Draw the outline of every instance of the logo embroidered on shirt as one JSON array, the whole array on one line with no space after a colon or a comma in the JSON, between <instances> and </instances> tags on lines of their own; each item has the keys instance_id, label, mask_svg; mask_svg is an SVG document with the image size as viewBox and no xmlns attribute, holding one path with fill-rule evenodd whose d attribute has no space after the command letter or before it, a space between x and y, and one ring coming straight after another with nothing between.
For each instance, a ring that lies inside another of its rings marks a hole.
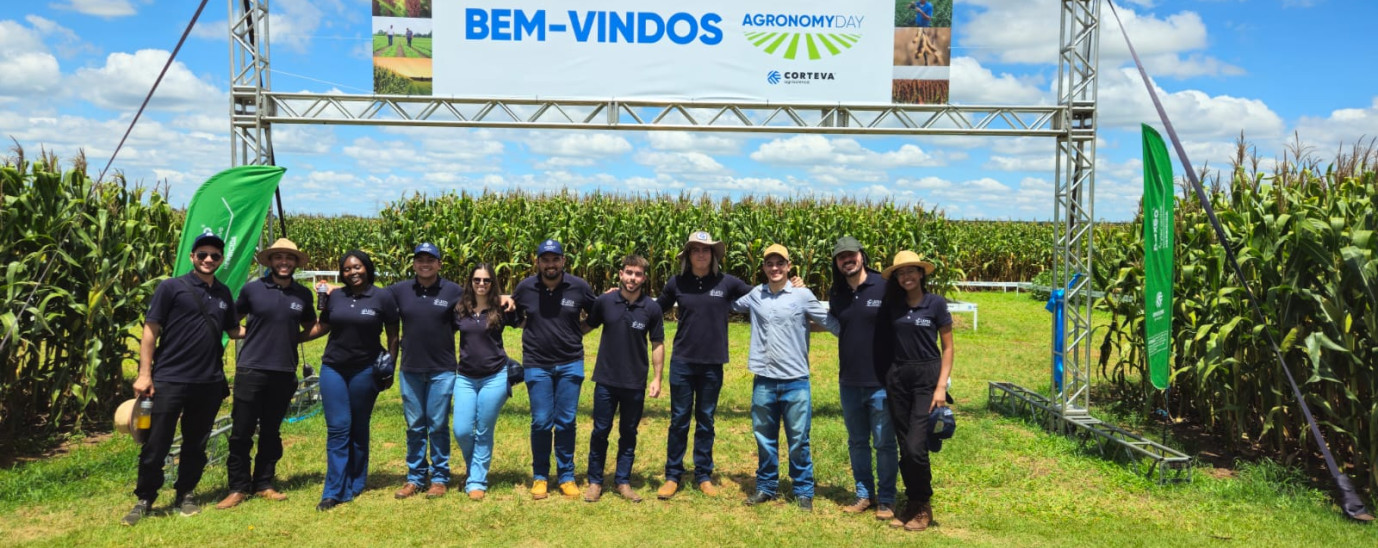
<instances>
[{"instance_id":1,"label":"logo embroidered on shirt","mask_svg":"<svg viewBox=\"0 0 1378 548\"><path fill-rule=\"evenodd\" d=\"M635 330L646 330L646 324L636 321L631 321L631 328Z\"/></svg>"},{"instance_id":2,"label":"logo embroidered on shirt","mask_svg":"<svg viewBox=\"0 0 1378 548\"><path fill-rule=\"evenodd\" d=\"M223 301L219 301L217 302L219 309L224 310L226 310L228 307L227 303Z\"/></svg>"},{"instance_id":3,"label":"logo embroidered on shirt","mask_svg":"<svg viewBox=\"0 0 1378 548\"><path fill-rule=\"evenodd\" d=\"M914 325L922 327L929 327L933 324L930 319L926 317L918 317L914 319Z\"/></svg>"},{"instance_id":4,"label":"logo embroidered on shirt","mask_svg":"<svg viewBox=\"0 0 1378 548\"><path fill-rule=\"evenodd\" d=\"M364 308L360 311L361 315L370 316L376 316L378 312L373 309Z\"/></svg>"},{"instance_id":5,"label":"logo embroidered on shirt","mask_svg":"<svg viewBox=\"0 0 1378 548\"><path fill-rule=\"evenodd\" d=\"M564 307L575 307L577 306L574 300L570 299L562 299L560 304Z\"/></svg>"},{"instance_id":6,"label":"logo embroidered on shirt","mask_svg":"<svg viewBox=\"0 0 1378 548\"><path fill-rule=\"evenodd\" d=\"M866 306L874 308L881 306L882 301L877 299L870 299L866 301Z\"/></svg>"},{"instance_id":7,"label":"logo embroidered on shirt","mask_svg":"<svg viewBox=\"0 0 1378 548\"><path fill-rule=\"evenodd\" d=\"M715 290L710 290L708 294L712 297L723 297L725 296L725 292L721 290Z\"/></svg>"},{"instance_id":8,"label":"logo embroidered on shirt","mask_svg":"<svg viewBox=\"0 0 1378 548\"><path fill-rule=\"evenodd\" d=\"M299 302L292 302L289 306L290 309L294 311L303 311L303 305Z\"/></svg>"},{"instance_id":9,"label":"logo embroidered on shirt","mask_svg":"<svg viewBox=\"0 0 1378 548\"><path fill-rule=\"evenodd\" d=\"M450 303L448 301L441 299L433 299L433 306L444 307L448 307Z\"/></svg>"}]
</instances>

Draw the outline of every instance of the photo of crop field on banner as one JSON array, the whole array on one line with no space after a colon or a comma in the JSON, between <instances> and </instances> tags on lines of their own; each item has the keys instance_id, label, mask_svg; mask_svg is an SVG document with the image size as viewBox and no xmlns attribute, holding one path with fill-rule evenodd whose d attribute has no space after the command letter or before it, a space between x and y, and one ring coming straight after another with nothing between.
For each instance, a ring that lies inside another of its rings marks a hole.
<instances>
[{"instance_id":1,"label":"photo of crop field on banner","mask_svg":"<svg viewBox=\"0 0 1378 548\"><path fill-rule=\"evenodd\" d=\"M652 7L634 0L496 0L473 2L381 0L373 3L372 44L375 94L487 97L557 97L579 99L680 100L774 102L945 103L948 98L952 0L864 0L845 3L817 0L772 0L748 2L717 0Z\"/></svg>"}]
</instances>

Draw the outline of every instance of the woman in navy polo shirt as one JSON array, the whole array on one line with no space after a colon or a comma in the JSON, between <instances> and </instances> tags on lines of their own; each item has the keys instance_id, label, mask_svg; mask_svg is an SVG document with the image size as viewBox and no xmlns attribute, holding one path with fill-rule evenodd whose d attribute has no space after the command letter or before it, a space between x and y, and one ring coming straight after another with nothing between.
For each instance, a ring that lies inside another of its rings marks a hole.
<instances>
[{"instance_id":1,"label":"woman in navy polo shirt","mask_svg":"<svg viewBox=\"0 0 1378 548\"><path fill-rule=\"evenodd\" d=\"M505 327L516 325L516 315L502 313L493 269L487 264L478 264L468 279L456 310L456 321L460 334L460 355L454 389L453 428L468 470L465 488L471 500L483 500L487 489L487 474L491 463L495 425L501 408L509 396L507 366L509 359L503 346L502 333Z\"/></svg>"},{"instance_id":2,"label":"woman in navy polo shirt","mask_svg":"<svg viewBox=\"0 0 1378 548\"><path fill-rule=\"evenodd\" d=\"M370 418L379 390L375 385L372 366L384 349L378 338L386 330L387 350L395 357L398 344L398 310L391 293L374 286L376 269L368 254L358 250L350 250L339 261L339 274L344 283L344 288L330 292L316 327L308 335L308 340L329 333L319 377L323 411L327 425L327 471L321 499L316 510L324 511L351 500L363 490L368 470Z\"/></svg>"},{"instance_id":3,"label":"woman in navy polo shirt","mask_svg":"<svg viewBox=\"0 0 1378 548\"><path fill-rule=\"evenodd\" d=\"M906 250L896 254L893 265L881 272L887 282L886 291L877 320L876 374L884 382L900 452L900 469L908 499L905 507L889 525L912 531L923 531L932 522L932 476L928 452L929 416L933 409L949 405L946 388L954 357L951 317L944 297L927 292L926 281L935 269L933 264Z\"/></svg>"}]
</instances>

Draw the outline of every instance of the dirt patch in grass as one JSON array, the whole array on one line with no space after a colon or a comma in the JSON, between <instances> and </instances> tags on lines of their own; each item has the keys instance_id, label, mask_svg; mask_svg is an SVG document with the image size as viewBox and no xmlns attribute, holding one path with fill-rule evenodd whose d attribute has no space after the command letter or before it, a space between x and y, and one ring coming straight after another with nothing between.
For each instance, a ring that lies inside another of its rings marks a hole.
<instances>
[{"instance_id":1,"label":"dirt patch in grass","mask_svg":"<svg viewBox=\"0 0 1378 548\"><path fill-rule=\"evenodd\" d=\"M114 432L96 432L83 435L79 437L56 440L51 443L37 445L26 450L22 447L15 453L0 454L0 469L6 469L36 461L44 460L69 454L78 447L99 445L113 437Z\"/></svg>"}]
</instances>

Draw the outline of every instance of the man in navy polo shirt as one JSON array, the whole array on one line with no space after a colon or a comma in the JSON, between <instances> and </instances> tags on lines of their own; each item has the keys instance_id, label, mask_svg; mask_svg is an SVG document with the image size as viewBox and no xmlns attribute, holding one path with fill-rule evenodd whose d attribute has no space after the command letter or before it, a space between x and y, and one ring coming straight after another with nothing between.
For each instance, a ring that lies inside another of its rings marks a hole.
<instances>
[{"instance_id":1,"label":"man in navy polo shirt","mask_svg":"<svg viewBox=\"0 0 1378 548\"><path fill-rule=\"evenodd\" d=\"M624 258L619 274L619 291L597 297L585 323L591 328L603 327L593 378L595 385L592 430L587 472L588 484L584 497L587 502L597 502L601 496L605 458L614 416L620 411L618 448L615 478L617 494L632 502L641 502L641 498L630 486L631 469L634 463L638 427L642 416L647 388L647 340L651 342L651 359L655 367L649 390L651 397L659 398L664 361L663 313L656 301L645 295L643 289L649 264L646 259L638 255L630 255Z\"/></svg>"},{"instance_id":2,"label":"man in navy polo shirt","mask_svg":"<svg viewBox=\"0 0 1378 548\"><path fill-rule=\"evenodd\" d=\"M442 264L442 252L433 243L421 243L414 249L413 262L414 279L396 283L388 288L396 300L402 325L400 388L406 422L406 460L408 468L406 482L394 495L400 500L422 492L422 485L429 480L426 498L442 497L446 492L450 477L450 437L449 418L457 365L455 353L455 309L463 290L457 283L442 278L439 274Z\"/></svg>"},{"instance_id":3,"label":"man in navy polo shirt","mask_svg":"<svg viewBox=\"0 0 1378 548\"><path fill-rule=\"evenodd\" d=\"M233 392L232 423L226 467L230 494L215 506L219 509L229 509L245 501L253 494L270 500L281 501L288 497L274 489L275 467L283 452L280 429L297 387L296 371L298 364L297 340L317 322L311 290L292 279L297 267L307 263L307 256L290 240L282 237L256 256L257 261L268 269L268 275L244 285L235 304L239 321L248 316L246 337L239 346ZM253 448L255 431L258 431L258 453L251 470L250 452Z\"/></svg>"},{"instance_id":4,"label":"man in navy polo shirt","mask_svg":"<svg viewBox=\"0 0 1378 548\"><path fill-rule=\"evenodd\" d=\"M519 316L525 319L522 337L523 357L532 416L531 433L533 482L531 492L534 500L548 497L548 479L553 441L560 490L566 496L576 498L579 494L574 475L574 452L576 436L576 414L579 394L584 377L584 359L582 315L590 310L596 296L586 281L564 271L565 261L562 245L553 239L547 239L538 246L536 253L537 274L520 281L512 295Z\"/></svg>"},{"instance_id":5,"label":"man in navy polo shirt","mask_svg":"<svg viewBox=\"0 0 1378 548\"><path fill-rule=\"evenodd\" d=\"M228 287L213 276L224 259L225 242L210 232L195 237L191 254L192 271L185 275L165 280L157 285L147 313L141 339L139 372L132 388L136 396L153 398L153 412L148 437L140 452L135 494L139 501L122 520L122 525L134 525L149 512L164 482L163 467L180 419L183 441L176 482L174 505L182 516L190 516L201 512L192 495L207 462L206 446L220 403L229 393L223 370L222 332L238 339L243 334L237 322L233 297Z\"/></svg>"},{"instance_id":6,"label":"man in navy polo shirt","mask_svg":"<svg viewBox=\"0 0 1378 548\"><path fill-rule=\"evenodd\" d=\"M886 284L879 272L866 266L867 257L858 241L849 235L838 239L833 250L833 284L829 292L829 313L840 325L838 357L840 402L848 437L848 449L857 498L853 504L842 508L845 513L859 513L875 507L876 519L887 520L894 518L893 507L897 493L898 449L883 382L876 377L873 361L877 316L884 296ZM875 476L872 467L872 446L875 450Z\"/></svg>"}]
</instances>

